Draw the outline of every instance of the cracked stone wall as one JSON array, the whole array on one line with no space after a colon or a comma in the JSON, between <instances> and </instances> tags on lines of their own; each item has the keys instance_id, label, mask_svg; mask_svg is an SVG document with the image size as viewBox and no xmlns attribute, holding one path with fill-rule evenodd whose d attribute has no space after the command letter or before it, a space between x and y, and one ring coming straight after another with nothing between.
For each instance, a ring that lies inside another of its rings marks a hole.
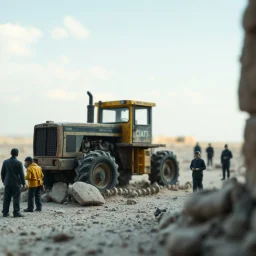
<instances>
[{"instance_id":1,"label":"cracked stone wall","mask_svg":"<svg viewBox=\"0 0 256 256\"><path fill-rule=\"evenodd\" d=\"M241 58L241 74L239 88L239 101L240 109L247 112L250 116L246 122L244 137L245 141L244 142L243 151L245 158L245 162L247 169L247 182L248 186L252 189L256 184L256 0L248 0L249 3L245 11L243 18L243 27L245 32L244 43Z\"/></svg>"}]
</instances>

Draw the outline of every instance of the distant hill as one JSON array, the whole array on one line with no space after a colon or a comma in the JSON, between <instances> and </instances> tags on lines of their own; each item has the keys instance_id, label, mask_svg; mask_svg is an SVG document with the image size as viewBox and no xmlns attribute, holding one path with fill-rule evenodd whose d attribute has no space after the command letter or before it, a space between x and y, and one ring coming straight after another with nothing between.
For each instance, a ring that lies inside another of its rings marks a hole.
<instances>
[{"instance_id":1,"label":"distant hill","mask_svg":"<svg viewBox=\"0 0 256 256\"><path fill-rule=\"evenodd\" d=\"M33 141L33 138L31 137L24 137L18 136L20 137L14 137L0 136L0 145L32 145Z\"/></svg>"}]
</instances>

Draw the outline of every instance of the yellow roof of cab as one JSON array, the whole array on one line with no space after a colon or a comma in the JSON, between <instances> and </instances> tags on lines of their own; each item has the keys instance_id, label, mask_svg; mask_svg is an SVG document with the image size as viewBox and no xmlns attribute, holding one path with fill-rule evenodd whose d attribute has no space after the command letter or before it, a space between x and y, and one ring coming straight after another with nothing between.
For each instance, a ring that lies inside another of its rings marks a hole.
<instances>
[{"instance_id":1,"label":"yellow roof of cab","mask_svg":"<svg viewBox=\"0 0 256 256\"><path fill-rule=\"evenodd\" d=\"M119 101L113 101L101 102L101 107L116 107L132 105L143 106L153 107L157 105L154 103L140 101L128 100L121 100ZM99 103L95 103L95 106L98 107L99 105Z\"/></svg>"}]
</instances>

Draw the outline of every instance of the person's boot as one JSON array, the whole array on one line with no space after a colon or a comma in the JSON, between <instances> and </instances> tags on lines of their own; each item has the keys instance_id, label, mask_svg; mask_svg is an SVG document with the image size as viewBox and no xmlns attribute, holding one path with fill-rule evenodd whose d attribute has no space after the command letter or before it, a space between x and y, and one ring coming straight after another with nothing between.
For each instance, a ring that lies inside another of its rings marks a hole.
<instances>
[{"instance_id":1,"label":"person's boot","mask_svg":"<svg viewBox=\"0 0 256 256\"><path fill-rule=\"evenodd\" d=\"M14 216L14 218L25 217L19 213L15 213Z\"/></svg>"},{"instance_id":2,"label":"person's boot","mask_svg":"<svg viewBox=\"0 0 256 256\"><path fill-rule=\"evenodd\" d=\"M43 210L40 208L36 208L35 211L40 212Z\"/></svg>"},{"instance_id":3,"label":"person's boot","mask_svg":"<svg viewBox=\"0 0 256 256\"><path fill-rule=\"evenodd\" d=\"M33 210L26 208L28 209L24 209L24 212L33 212Z\"/></svg>"},{"instance_id":4,"label":"person's boot","mask_svg":"<svg viewBox=\"0 0 256 256\"><path fill-rule=\"evenodd\" d=\"M8 213L3 213L3 217L9 217L11 215Z\"/></svg>"}]
</instances>

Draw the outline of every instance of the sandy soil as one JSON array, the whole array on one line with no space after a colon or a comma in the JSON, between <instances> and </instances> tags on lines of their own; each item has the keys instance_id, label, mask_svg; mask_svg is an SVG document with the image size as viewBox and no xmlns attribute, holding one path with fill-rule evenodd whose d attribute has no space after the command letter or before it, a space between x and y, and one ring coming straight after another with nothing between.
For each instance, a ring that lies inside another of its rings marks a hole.
<instances>
[{"instance_id":1,"label":"sandy soil","mask_svg":"<svg viewBox=\"0 0 256 256\"><path fill-rule=\"evenodd\" d=\"M184 202L191 192L181 191L176 192L164 189L157 195L136 198L137 205L127 205L127 199L121 196L106 199L106 204L100 207L81 207L73 202L66 205L60 205L53 203L44 203L42 213L26 213L24 218L4 218L0 217L0 228L1 232L0 247L0 255L112 255L165 255L164 250L158 243L156 229L157 224L155 220L154 213L156 207L162 208L167 208L173 211L180 211ZM173 145L171 148L177 155L180 162L180 183L184 183L191 180L191 173L189 166L192 155L192 146L182 145ZM204 186L208 188L217 187L221 187L221 169L215 168L211 169L207 169L204 174ZM231 146L234 156L231 167L233 176L238 175L242 165L242 159L240 156L240 146ZM3 159L9 157L9 152L13 145L0 145L0 166ZM31 155L31 145L26 145L22 147L21 153L19 158L23 160L25 156ZM219 156L223 146L216 148L216 153L215 164L219 164ZM143 179L147 179L146 175L139 178L135 176L134 180ZM26 209L26 203L22 203L21 208ZM2 208L2 202L0 202L0 208Z\"/></svg>"}]
</instances>

